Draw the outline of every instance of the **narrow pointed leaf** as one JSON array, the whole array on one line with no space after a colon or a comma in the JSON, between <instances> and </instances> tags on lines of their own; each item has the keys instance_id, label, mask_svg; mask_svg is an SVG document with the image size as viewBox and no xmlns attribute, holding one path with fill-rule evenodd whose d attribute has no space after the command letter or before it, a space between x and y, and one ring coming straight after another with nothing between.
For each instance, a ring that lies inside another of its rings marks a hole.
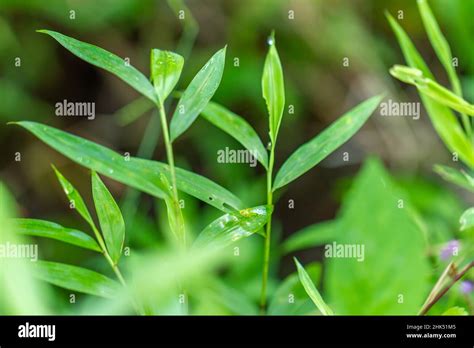
<instances>
[{"instance_id":1,"label":"narrow pointed leaf","mask_svg":"<svg viewBox=\"0 0 474 348\"><path fill-rule=\"evenodd\" d=\"M96 228L95 224L85 203L81 195L75 188L57 169L53 164L52 167L63 189L71 204L73 204L75 210L83 217L86 222L88 222L92 229Z\"/></svg>"},{"instance_id":2,"label":"narrow pointed leaf","mask_svg":"<svg viewBox=\"0 0 474 348\"><path fill-rule=\"evenodd\" d=\"M464 132L454 114L450 109L422 94L419 95L435 129L446 146L452 152L457 153L462 160L471 167L474 167L474 149L470 141ZM430 79L435 80L431 72L413 43L403 29L391 15L387 13L387 17L392 28L396 36L406 61L410 67L418 69L422 71L423 75Z\"/></svg>"},{"instance_id":3,"label":"narrow pointed leaf","mask_svg":"<svg viewBox=\"0 0 474 348\"><path fill-rule=\"evenodd\" d=\"M443 179L448 181L459 186L474 192L474 177L472 177L468 174L461 170L461 171L455 169L447 166L435 165L433 170L440 175Z\"/></svg>"},{"instance_id":4,"label":"narrow pointed leaf","mask_svg":"<svg viewBox=\"0 0 474 348\"><path fill-rule=\"evenodd\" d=\"M471 116L474 116L474 105L472 105L465 100L431 79L424 77L421 70L398 65L396 65L390 69L390 74L402 81L416 86L419 91L442 105L449 107L461 113L464 113Z\"/></svg>"},{"instance_id":5,"label":"narrow pointed leaf","mask_svg":"<svg viewBox=\"0 0 474 348\"><path fill-rule=\"evenodd\" d=\"M352 137L364 124L378 106L383 97L379 95L371 98L363 102L339 118L321 133L311 140L297 149L284 163L277 174L274 185L273 190L277 189L284 186L302 175L320 162Z\"/></svg>"},{"instance_id":6,"label":"narrow pointed leaf","mask_svg":"<svg viewBox=\"0 0 474 348\"><path fill-rule=\"evenodd\" d=\"M160 178L161 173L165 173L170 181L169 167L164 163L132 157L127 158L108 148L85 139L48 126L33 122L24 121L16 123L31 132L41 140L65 156L85 167L149 194L164 199L166 190L162 185ZM178 189L211 205L225 212L235 209L241 209L245 206L236 196L221 186L202 176L176 167L176 176Z\"/></svg>"},{"instance_id":7,"label":"narrow pointed leaf","mask_svg":"<svg viewBox=\"0 0 474 348\"><path fill-rule=\"evenodd\" d=\"M122 251L125 238L125 224L120 209L109 191L96 172L92 172L92 188L93 198L102 233L104 237L108 252L116 265L120 258Z\"/></svg>"},{"instance_id":8,"label":"narrow pointed leaf","mask_svg":"<svg viewBox=\"0 0 474 348\"><path fill-rule=\"evenodd\" d=\"M226 48L224 48L215 53L196 75L183 93L179 101L170 124L170 132L172 141L188 129L202 111L213 96L220 84L224 69Z\"/></svg>"},{"instance_id":9,"label":"narrow pointed leaf","mask_svg":"<svg viewBox=\"0 0 474 348\"><path fill-rule=\"evenodd\" d=\"M243 238L258 232L268 222L272 212L272 207L264 206L259 206L242 210L232 213L226 214L215 220L204 229L199 235L194 244L194 247L225 247Z\"/></svg>"},{"instance_id":10,"label":"narrow pointed leaf","mask_svg":"<svg viewBox=\"0 0 474 348\"><path fill-rule=\"evenodd\" d=\"M94 251L101 252L101 250L94 238L83 232L75 229L66 228L56 223L48 221L35 219L18 218L13 220L15 230L19 233L26 235L38 237L48 238L60 241Z\"/></svg>"},{"instance_id":11,"label":"narrow pointed leaf","mask_svg":"<svg viewBox=\"0 0 474 348\"><path fill-rule=\"evenodd\" d=\"M35 276L54 285L67 289L101 297L112 298L116 295L120 287L119 283L97 272L82 268L66 264L46 261L38 261L33 264L35 271Z\"/></svg>"},{"instance_id":12,"label":"narrow pointed leaf","mask_svg":"<svg viewBox=\"0 0 474 348\"><path fill-rule=\"evenodd\" d=\"M220 105L216 103L210 102L208 104L201 114L207 120L231 136L243 145L248 150L255 155L259 162L267 169L268 163L268 154L257 133L246 120Z\"/></svg>"},{"instance_id":13,"label":"narrow pointed leaf","mask_svg":"<svg viewBox=\"0 0 474 348\"><path fill-rule=\"evenodd\" d=\"M155 90L162 104L173 90L179 80L184 63L184 58L180 55L173 52L156 49L151 50L151 76Z\"/></svg>"},{"instance_id":14,"label":"narrow pointed leaf","mask_svg":"<svg viewBox=\"0 0 474 348\"><path fill-rule=\"evenodd\" d=\"M274 35L273 32L269 42L270 43L270 47L266 57L262 79L262 88L263 98L265 99L269 116L269 120L270 136L273 143L275 143L281 122L285 103L285 97L283 71L278 53L276 47Z\"/></svg>"},{"instance_id":15,"label":"narrow pointed leaf","mask_svg":"<svg viewBox=\"0 0 474 348\"><path fill-rule=\"evenodd\" d=\"M334 314L330 307L325 303L308 274L302 265L298 261L295 257L294 260L297 266L299 278L306 292L313 302L323 315L334 315Z\"/></svg>"},{"instance_id":16,"label":"narrow pointed leaf","mask_svg":"<svg viewBox=\"0 0 474 348\"><path fill-rule=\"evenodd\" d=\"M167 193L164 199L167 208L168 220L170 228L176 238L180 247L186 244L185 226L182 211L179 202L175 198L171 189L171 185L165 175L161 175L161 179L163 183L164 187L168 188Z\"/></svg>"},{"instance_id":17,"label":"narrow pointed leaf","mask_svg":"<svg viewBox=\"0 0 474 348\"><path fill-rule=\"evenodd\" d=\"M89 63L105 70L117 76L146 97L155 102L158 100L153 87L147 78L139 71L124 60L116 55L101 48L75 39L54 31L46 30L38 30L38 32L46 34L52 37L72 53L81 59Z\"/></svg>"},{"instance_id":18,"label":"narrow pointed leaf","mask_svg":"<svg viewBox=\"0 0 474 348\"><path fill-rule=\"evenodd\" d=\"M460 220L460 230L463 231L473 228L474 228L474 207L472 207L468 209L461 215Z\"/></svg>"}]
</instances>

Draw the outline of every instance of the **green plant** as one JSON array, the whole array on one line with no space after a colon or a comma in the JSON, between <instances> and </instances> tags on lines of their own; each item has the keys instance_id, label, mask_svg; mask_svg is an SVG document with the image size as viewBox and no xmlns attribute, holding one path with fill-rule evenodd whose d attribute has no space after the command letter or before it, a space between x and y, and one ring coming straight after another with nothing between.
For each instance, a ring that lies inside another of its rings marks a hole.
<instances>
[{"instance_id":1,"label":"green plant","mask_svg":"<svg viewBox=\"0 0 474 348\"><path fill-rule=\"evenodd\" d=\"M459 170L449 167L437 165L435 169L443 178L459 186L472 191L474 190L474 179L471 174L474 169L474 141L473 126L474 106L464 99L460 81L455 69L455 62L448 42L442 33L429 5L427 0L417 0L419 11L430 42L435 52L446 72L451 85L452 91L438 83L420 54L417 50L407 34L393 17L387 13L388 20L397 38L408 66L394 66L390 71L391 75L405 83L411 84L417 87L419 94L436 131L446 146L453 153L453 160L461 159L468 168ZM472 217L474 213L473 208L469 208L462 215L460 219L460 229L463 233L464 245L463 252L447 266L430 293L419 313L426 314L456 282L473 267L473 262L470 258L474 250ZM467 262L464 267L460 267L465 261L467 257ZM454 111L459 112L459 118L456 117Z\"/></svg>"},{"instance_id":2,"label":"green plant","mask_svg":"<svg viewBox=\"0 0 474 348\"><path fill-rule=\"evenodd\" d=\"M57 231L61 236L38 232L38 228L29 220L23 227L23 233L52 238L102 252L124 286L126 281L117 268L124 240L124 222L112 197L100 180L96 172L164 200L167 207L169 225L182 255L191 255L202 250L216 250L256 233L265 237L260 305L262 312L267 310L267 288L271 250L272 213L275 202L273 194L311 169L352 137L364 124L380 103L382 96L375 96L363 102L345 114L320 134L296 150L284 163L274 177L274 169L277 139L285 108L285 92L282 66L276 47L274 34L267 40L270 46L264 65L262 80L262 89L268 112L270 145L268 153L255 130L242 118L216 103L210 101L220 82L224 70L225 48L219 50L197 74L183 93L177 93L180 97L169 126L167 120L164 103L177 84L184 62L183 58L175 53L153 49L151 55L151 82L141 73L121 58L98 47L81 42L56 32L42 30L78 57L119 77L146 97L158 108L167 156L168 164L134 157L125 157L101 145L42 124L24 121L16 123L29 131L54 149L83 166L92 170L94 199L102 232L98 231L80 196L55 168L58 177L69 198L76 202L75 208L90 225L98 243L99 249L87 235L57 227ZM207 178L175 166L172 143L189 128L200 114L210 122L239 141L247 150L251 151L266 170L267 188L265 205L249 208L235 195ZM107 295L114 292L110 282L105 285L102 276L76 269L71 266L42 263L44 279L57 285L80 291L98 294L97 289L105 286ZM224 215L213 222L199 234L189 250L179 198L178 191L183 192L223 211ZM324 314L332 313L330 309L321 305L317 291L308 281L305 271L299 266L299 273L305 288ZM136 310L147 313L148 302ZM70 276L71 281L65 280L64 275ZM81 273L83 282L77 281ZM266 225L266 232L261 231ZM181 283L181 291L185 291Z\"/></svg>"}]
</instances>

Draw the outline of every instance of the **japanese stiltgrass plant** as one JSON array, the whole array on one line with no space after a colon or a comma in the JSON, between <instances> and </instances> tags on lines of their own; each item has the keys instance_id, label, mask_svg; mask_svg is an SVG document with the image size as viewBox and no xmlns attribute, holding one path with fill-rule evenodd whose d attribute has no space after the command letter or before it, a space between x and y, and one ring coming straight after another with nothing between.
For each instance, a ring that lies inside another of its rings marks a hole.
<instances>
[{"instance_id":1,"label":"japanese stiltgrass plant","mask_svg":"<svg viewBox=\"0 0 474 348\"><path fill-rule=\"evenodd\" d=\"M448 77L451 89L443 86L437 82L435 77L407 34L399 24L396 19L387 13L388 20L397 38L408 66L396 65L390 69L390 74L401 81L415 86L437 133L446 146L452 153L453 161L461 160L466 167L459 170L448 166L436 165L434 170L446 180L472 192L474 188L474 135L473 131L474 117L474 106L463 98L463 93L461 83L456 71L458 59L453 57L451 49L439 26L427 0L417 0L418 6L422 21L431 44ZM459 247L455 247L455 257L447 266L427 298L419 313L426 314L457 281L470 271L474 264L472 257L474 250L474 208L468 208L460 218L460 230L462 234L462 247L458 254Z\"/></svg>"},{"instance_id":2,"label":"japanese stiltgrass plant","mask_svg":"<svg viewBox=\"0 0 474 348\"><path fill-rule=\"evenodd\" d=\"M58 286L95 295L123 295L125 289L130 292L137 313L160 313L153 308L153 298L145 296L164 289L163 285L150 280L146 273L129 273L133 279L130 286L118 267L124 244L125 224L120 211L112 196L99 178L98 173L165 201L169 225L174 237L171 242L179 251L173 262L191 264L199 265L200 258L205 260L232 243L255 234L263 236L264 240L260 305L261 313L270 313L279 306L274 297L268 307L268 282L272 235L272 213L275 202L274 192L284 187L310 170L346 142L361 128L378 106L383 97L377 96L368 99L346 113L321 133L297 149L276 172L275 163L278 136L285 112L285 90L283 72L273 32L268 40L269 48L263 67L262 92L268 113L269 145L267 150L257 133L247 121L221 105L210 101L218 87L223 74L226 48L221 49L208 61L182 93L174 93L185 60L176 53L155 49L151 51L150 80L126 61L103 49L49 30L41 30L78 57L117 76L139 92L155 106L159 114L168 163L125 156L101 145L46 125L25 121L16 123L65 156L92 171L93 197L100 225L100 232L79 194L69 182L54 168L63 188L76 209L91 227L95 239L82 232L64 228L56 224L39 220L16 220L21 232L28 235L53 238L102 253L112 268L123 288L118 290L116 282L98 273L68 265L42 262L40 277ZM193 123L199 115L233 137L256 157L266 171L266 197L262 197L262 205L250 208L235 195L216 183L198 174L176 167L174 161L173 144ZM211 223L192 242L187 235L178 192L183 192L224 212L222 216ZM310 276L311 266L306 270L296 261L301 284L320 312L325 315L334 313L323 301ZM164 103L171 94L180 96L169 125ZM177 285L184 296L188 291L183 283L190 272L183 271ZM281 285L294 287L296 277ZM276 290L275 297L283 292ZM155 267L160 267L154 262L149 262Z\"/></svg>"}]
</instances>

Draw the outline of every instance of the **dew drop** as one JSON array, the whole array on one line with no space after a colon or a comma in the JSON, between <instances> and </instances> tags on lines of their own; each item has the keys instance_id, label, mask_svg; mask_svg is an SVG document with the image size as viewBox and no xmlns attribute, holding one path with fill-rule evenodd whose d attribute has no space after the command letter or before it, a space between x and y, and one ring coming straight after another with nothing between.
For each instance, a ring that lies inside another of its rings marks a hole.
<instances>
[{"instance_id":1,"label":"dew drop","mask_svg":"<svg viewBox=\"0 0 474 348\"><path fill-rule=\"evenodd\" d=\"M109 170L108 168L108 173L111 174L115 173L114 172L114 171L111 167Z\"/></svg>"},{"instance_id":2,"label":"dew drop","mask_svg":"<svg viewBox=\"0 0 474 348\"><path fill-rule=\"evenodd\" d=\"M267 42L269 46L272 46L274 43L274 39L271 35L269 38L268 36Z\"/></svg>"}]
</instances>

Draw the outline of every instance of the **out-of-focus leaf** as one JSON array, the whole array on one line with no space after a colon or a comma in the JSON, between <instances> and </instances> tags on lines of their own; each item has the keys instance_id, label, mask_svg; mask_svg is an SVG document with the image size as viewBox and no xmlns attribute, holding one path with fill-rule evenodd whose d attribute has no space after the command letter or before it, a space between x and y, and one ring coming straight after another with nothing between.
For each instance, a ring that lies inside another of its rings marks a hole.
<instances>
[{"instance_id":1,"label":"out-of-focus leaf","mask_svg":"<svg viewBox=\"0 0 474 348\"><path fill-rule=\"evenodd\" d=\"M259 207L249 208L232 213L226 214L215 220L204 229L199 235L194 244L195 247L224 247L242 238L247 237L259 231L269 220L273 208L268 206L257 206Z\"/></svg>"},{"instance_id":2,"label":"out-of-focus leaf","mask_svg":"<svg viewBox=\"0 0 474 348\"><path fill-rule=\"evenodd\" d=\"M144 97L139 97L131 102L120 109L115 113L115 117L117 117L117 121L120 126L125 126L133 122L149 111L154 107L154 104L150 102L150 100Z\"/></svg>"},{"instance_id":3,"label":"out-of-focus leaf","mask_svg":"<svg viewBox=\"0 0 474 348\"><path fill-rule=\"evenodd\" d=\"M312 301L308 296L300 280L297 272L291 274L283 280L273 294L271 298L268 310L268 315L305 315L318 313ZM322 267L320 263L312 263L307 265L306 266L306 270L312 280L313 279L317 285L320 280Z\"/></svg>"},{"instance_id":4,"label":"out-of-focus leaf","mask_svg":"<svg viewBox=\"0 0 474 348\"><path fill-rule=\"evenodd\" d=\"M24 121L16 123L31 132L41 140L62 154L81 165L106 176L159 198L164 198L166 190L162 185L160 178L162 172L170 179L169 168L165 163L137 158L127 158L110 149L95 143L52 127L33 122ZM176 167L176 176L178 189L211 205L225 212L235 209L242 209L244 205L236 196L221 186L202 176Z\"/></svg>"},{"instance_id":5,"label":"out-of-focus leaf","mask_svg":"<svg viewBox=\"0 0 474 348\"><path fill-rule=\"evenodd\" d=\"M464 308L460 307L451 307L443 313L441 314L444 316L465 316L469 315L467 311Z\"/></svg>"},{"instance_id":6,"label":"out-of-focus leaf","mask_svg":"<svg viewBox=\"0 0 474 348\"><path fill-rule=\"evenodd\" d=\"M269 116L269 120L270 136L273 144L275 143L282 118L285 102L285 96L283 72L279 56L276 47L274 33L272 33L269 39L269 45L270 47L266 57L264 67L262 79L262 88L263 98L265 99Z\"/></svg>"},{"instance_id":7,"label":"out-of-focus leaf","mask_svg":"<svg viewBox=\"0 0 474 348\"><path fill-rule=\"evenodd\" d=\"M431 79L423 76L423 72L420 70L415 68L411 68L399 65L396 65L390 69L390 74L396 78L402 81L416 86L419 91L442 105L449 107L461 113L464 113L471 116L474 116L474 105L472 105L465 100Z\"/></svg>"},{"instance_id":8,"label":"out-of-focus leaf","mask_svg":"<svg viewBox=\"0 0 474 348\"><path fill-rule=\"evenodd\" d=\"M430 268L426 254L426 244L423 233L413 215L413 210L404 192L398 189L379 161L369 160L363 167L346 197L338 219L340 233L336 246L332 245L333 256L339 256L339 251L333 248L343 248L342 257L331 257L326 249L325 291L326 298L336 313L356 315L383 315L416 314L424 301L429 287ZM351 250L347 251L346 245Z\"/></svg>"},{"instance_id":9,"label":"out-of-focus leaf","mask_svg":"<svg viewBox=\"0 0 474 348\"><path fill-rule=\"evenodd\" d=\"M75 39L54 31L46 30L38 30L38 32L50 35L52 37L72 53L83 60L89 63L105 70L117 76L146 97L155 102L157 101L157 97L154 88L146 77L139 71L128 63L123 59L101 48Z\"/></svg>"},{"instance_id":10,"label":"out-of-focus leaf","mask_svg":"<svg viewBox=\"0 0 474 348\"><path fill-rule=\"evenodd\" d=\"M459 171L453 168L447 166L439 165L434 165L434 171L438 173L442 178L452 183L469 190L474 192L474 178L469 175L463 171Z\"/></svg>"},{"instance_id":11,"label":"out-of-focus leaf","mask_svg":"<svg viewBox=\"0 0 474 348\"><path fill-rule=\"evenodd\" d=\"M420 93L420 97L424 105L436 131L447 147L450 151L458 153L460 158L471 167L474 167L474 150L470 141L464 132L454 114L451 110L428 97ZM406 61L410 67L421 70L424 76L434 80L433 75L405 31L391 15L387 13L387 17L392 28L396 36Z\"/></svg>"},{"instance_id":12,"label":"out-of-focus leaf","mask_svg":"<svg viewBox=\"0 0 474 348\"><path fill-rule=\"evenodd\" d=\"M266 169L268 165L268 154L257 133L246 120L220 105L210 101L201 114L207 120L231 136L235 139L254 155Z\"/></svg>"},{"instance_id":13,"label":"out-of-focus leaf","mask_svg":"<svg viewBox=\"0 0 474 348\"><path fill-rule=\"evenodd\" d=\"M338 231L337 220L333 220L314 224L292 234L282 245L283 252L286 254L294 251L313 247L336 240L338 236Z\"/></svg>"},{"instance_id":14,"label":"out-of-focus leaf","mask_svg":"<svg viewBox=\"0 0 474 348\"><path fill-rule=\"evenodd\" d=\"M40 279L60 287L71 290L93 295L108 298L113 298L117 293L121 286L115 281L105 276L94 271L66 264L46 261L37 261L34 265L35 275Z\"/></svg>"},{"instance_id":15,"label":"out-of-focus leaf","mask_svg":"<svg viewBox=\"0 0 474 348\"><path fill-rule=\"evenodd\" d=\"M461 223L460 230L463 231L464 231L474 227L474 207L471 207L464 212L460 218L460 225Z\"/></svg>"},{"instance_id":16,"label":"out-of-focus leaf","mask_svg":"<svg viewBox=\"0 0 474 348\"><path fill-rule=\"evenodd\" d=\"M308 274L302 265L298 261L295 257L294 260L297 266L299 278L304 288L308 295L323 315L334 315L332 309L325 303Z\"/></svg>"},{"instance_id":17,"label":"out-of-focus leaf","mask_svg":"<svg viewBox=\"0 0 474 348\"><path fill-rule=\"evenodd\" d=\"M170 124L170 128L171 140L173 141L180 135L187 130L206 106L216 91L220 83L224 70L226 47L215 53L196 75L183 93L179 101Z\"/></svg>"},{"instance_id":18,"label":"out-of-focus leaf","mask_svg":"<svg viewBox=\"0 0 474 348\"><path fill-rule=\"evenodd\" d=\"M100 248L96 241L89 235L81 231L64 227L56 223L43 220L33 219L19 218L13 220L15 231L22 234L31 236L49 238L57 240L91 250L101 252Z\"/></svg>"},{"instance_id":19,"label":"out-of-focus leaf","mask_svg":"<svg viewBox=\"0 0 474 348\"><path fill-rule=\"evenodd\" d=\"M125 238L125 224L120 209L109 191L96 172L92 172L92 190L93 198L102 233L104 237L108 252L115 265L117 264L120 258L122 251Z\"/></svg>"},{"instance_id":20,"label":"out-of-focus leaf","mask_svg":"<svg viewBox=\"0 0 474 348\"><path fill-rule=\"evenodd\" d=\"M361 128L377 107L384 96L379 95L371 98L363 102L342 116L321 133L305 144L301 146L287 159L278 172L275 179L273 190L277 189L284 186L302 175L320 162L348 140Z\"/></svg>"},{"instance_id":21,"label":"out-of-focus leaf","mask_svg":"<svg viewBox=\"0 0 474 348\"><path fill-rule=\"evenodd\" d=\"M165 175L161 175L161 179L164 185L167 189L167 194L164 199L166 204L168 217L168 221L170 228L179 244L178 245L182 246L186 244L185 224L182 211L179 202L176 200L170 187L170 184Z\"/></svg>"},{"instance_id":22,"label":"out-of-focus leaf","mask_svg":"<svg viewBox=\"0 0 474 348\"><path fill-rule=\"evenodd\" d=\"M151 78L156 92L162 104L173 90L179 80L184 63L184 58L180 55L173 52L156 49L151 50Z\"/></svg>"},{"instance_id":23,"label":"out-of-focus leaf","mask_svg":"<svg viewBox=\"0 0 474 348\"><path fill-rule=\"evenodd\" d=\"M80 194L75 188L60 172L53 164L52 166L53 170L54 170L59 182L70 202L74 207L77 211L92 228L92 229L96 229L95 224L86 205L83 200L82 196Z\"/></svg>"}]
</instances>

